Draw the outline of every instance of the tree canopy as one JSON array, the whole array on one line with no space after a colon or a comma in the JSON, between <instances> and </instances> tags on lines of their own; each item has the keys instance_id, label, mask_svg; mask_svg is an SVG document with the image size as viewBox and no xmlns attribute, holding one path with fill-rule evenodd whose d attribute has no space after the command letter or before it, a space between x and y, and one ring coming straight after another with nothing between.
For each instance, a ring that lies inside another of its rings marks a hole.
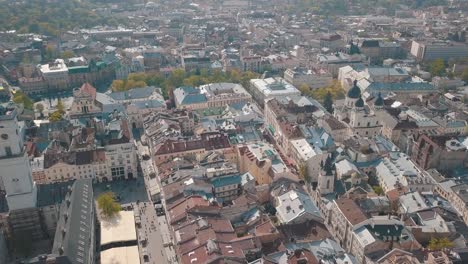
<instances>
[{"instance_id":1,"label":"tree canopy","mask_svg":"<svg viewBox=\"0 0 468 264\"><path fill-rule=\"evenodd\" d=\"M23 104L24 108L29 110L33 110L33 103L34 103L27 95L20 91L18 91L14 93L13 98L13 102L17 103L18 104Z\"/></svg>"},{"instance_id":2,"label":"tree canopy","mask_svg":"<svg viewBox=\"0 0 468 264\"><path fill-rule=\"evenodd\" d=\"M454 243L447 238L436 238L432 237L430 241L428 247L429 249L434 250L440 250L444 249L451 248L454 246Z\"/></svg>"},{"instance_id":3,"label":"tree canopy","mask_svg":"<svg viewBox=\"0 0 468 264\"><path fill-rule=\"evenodd\" d=\"M53 36L57 36L62 32L68 30L72 30L76 27L85 28L90 28L99 25L105 25L116 26L122 23L123 19L118 19L101 14L99 14L94 11L98 5L88 0L66 0L56 1L38 0L18 1L0 0L1 7L0 12L0 31L7 30L17 30L21 33L35 33Z\"/></svg>"},{"instance_id":4,"label":"tree canopy","mask_svg":"<svg viewBox=\"0 0 468 264\"><path fill-rule=\"evenodd\" d=\"M444 60L442 59L437 59L432 62L431 63L429 67L431 75L434 76L445 76L446 74L446 65Z\"/></svg>"},{"instance_id":5,"label":"tree canopy","mask_svg":"<svg viewBox=\"0 0 468 264\"><path fill-rule=\"evenodd\" d=\"M372 187L372 188L375 193L380 196L384 194L384 191L382 187L377 185L375 186Z\"/></svg>"},{"instance_id":6,"label":"tree canopy","mask_svg":"<svg viewBox=\"0 0 468 264\"><path fill-rule=\"evenodd\" d=\"M336 80L334 80L329 86L321 88L315 89L310 89L308 85L302 85L298 88L303 94L304 95L309 96L325 104L325 100L327 96L331 95L331 97L332 101L337 99L341 99L344 98L345 92L341 86L341 84ZM328 100L331 98L327 99Z\"/></svg>"},{"instance_id":7,"label":"tree canopy","mask_svg":"<svg viewBox=\"0 0 468 264\"><path fill-rule=\"evenodd\" d=\"M63 114L59 111L58 110L53 112L49 115L49 121L54 122L56 122L62 120L63 116Z\"/></svg>"},{"instance_id":8,"label":"tree canopy","mask_svg":"<svg viewBox=\"0 0 468 264\"><path fill-rule=\"evenodd\" d=\"M104 217L111 217L119 213L121 209L121 208L120 204L116 202L115 195L113 192L106 192L98 196L97 201L98 206L102 213Z\"/></svg>"}]
</instances>

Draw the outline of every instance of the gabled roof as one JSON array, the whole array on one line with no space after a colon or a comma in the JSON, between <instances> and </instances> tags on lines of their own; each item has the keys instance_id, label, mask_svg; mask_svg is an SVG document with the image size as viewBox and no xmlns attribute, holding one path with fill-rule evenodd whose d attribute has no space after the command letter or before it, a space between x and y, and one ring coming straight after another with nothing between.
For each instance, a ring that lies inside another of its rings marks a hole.
<instances>
[{"instance_id":1,"label":"gabled roof","mask_svg":"<svg viewBox=\"0 0 468 264\"><path fill-rule=\"evenodd\" d=\"M85 94L89 95L94 99L92 100L96 99L96 88L94 88L91 84L87 83L85 83L81 86L80 91L81 92Z\"/></svg>"}]
</instances>

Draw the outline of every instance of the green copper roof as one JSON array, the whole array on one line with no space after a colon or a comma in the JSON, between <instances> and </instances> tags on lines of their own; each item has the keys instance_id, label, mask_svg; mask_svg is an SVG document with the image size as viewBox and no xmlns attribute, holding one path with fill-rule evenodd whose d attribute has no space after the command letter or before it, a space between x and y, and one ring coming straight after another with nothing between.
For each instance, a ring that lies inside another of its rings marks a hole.
<instances>
[{"instance_id":1,"label":"green copper roof","mask_svg":"<svg viewBox=\"0 0 468 264\"><path fill-rule=\"evenodd\" d=\"M352 88L348 91L347 96L350 98L356 99L360 97L361 95L361 91L359 87L357 85L357 81L355 80Z\"/></svg>"}]
</instances>

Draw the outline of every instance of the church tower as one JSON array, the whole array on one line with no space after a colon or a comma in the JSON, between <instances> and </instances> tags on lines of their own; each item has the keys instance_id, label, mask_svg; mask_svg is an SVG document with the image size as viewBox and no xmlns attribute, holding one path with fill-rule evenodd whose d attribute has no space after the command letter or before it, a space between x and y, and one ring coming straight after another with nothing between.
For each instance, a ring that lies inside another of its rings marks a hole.
<instances>
[{"instance_id":1,"label":"church tower","mask_svg":"<svg viewBox=\"0 0 468 264\"><path fill-rule=\"evenodd\" d=\"M324 195L329 194L334 192L334 187L335 177L333 173L333 167L331 155L326 158L325 164L321 165L322 169L319 174L318 179L318 183L317 188L318 192L321 196Z\"/></svg>"},{"instance_id":2,"label":"church tower","mask_svg":"<svg viewBox=\"0 0 468 264\"><path fill-rule=\"evenodd\" d=\"M381 94L379 91L377 98L374 103L374 111L376 111L376 112L380 110L383 110L384 103L384 99L383 99Z\"/></svg>"},{"instance_id":3,"label":"church tower","mask_svg":"<svg viewBox=\"0 0 468 264\"><path fill-rule=\"evenodd\" d=\"M357 80L354 80L353 85L348 91L346 97L345 101L346 107L351 108L353 108L356 102L360 97L361 99L361 91L359 87L357 85Z\"/></svg>"},{"instance_id":4,"label":"church tower","mask_svg":"<svg viewBox=\"0 0 468 264\"><path fill-rule=\"evenodd\" d=\"M32 174L28 157L23 144L23 139L18 124L16 107L12 106L4 107L0 105L0 175L6 195L9 210L16 210L36 207L37 191L35 184L32 179Z\"/></svg>"}]
</instances>

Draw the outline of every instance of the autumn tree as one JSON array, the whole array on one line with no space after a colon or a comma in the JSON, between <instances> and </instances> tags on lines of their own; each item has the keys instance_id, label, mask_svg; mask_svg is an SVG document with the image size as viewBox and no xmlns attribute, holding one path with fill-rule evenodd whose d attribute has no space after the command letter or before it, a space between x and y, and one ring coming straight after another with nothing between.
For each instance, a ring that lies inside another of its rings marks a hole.
<instances>
[{"instance_id":1,"label":"autumn tree","mask_svg":"<svg viewBox=\"0 0 468 264\"><path fill-rule=\"evenodd\" d=\"M111 85L111 90L114 92L124 91L125 89L125 80L114 80Z\"/></svg>"},{"instance_id":2,"label":"autumn tree","mask_svg":"<svg viewBox=\"0 0 468 264\"><path fill-rule=\"evenodd\" d=\"M115 194L112 192L107 192L98 196L97 201L98 206L104 216L109 218L117 214L121 211L121 207L119 203L117 202L115 198Z\"/></svg>"},{"instance_id":3,"label":"autumn tree","mask_svg":"<svg viewBox=\"0 0 468 264\"><path fill-rule=\"evenodd\" d=\"M299 165L299 175L304 181L309 183L311 181L307 165L305 162L304 162Z\"/></svg>"},{"instance_id":4,"label":"autumn tree","mask_svg":"<svg viewBox=\"0 0 468 264\"><path fill-rule=\"evenodd\" d=\"M21 104L23 105L25 109L32 110L33 110L33 102L27 95L20 91L18 91L14 93L13 98L13 102L18 103L16 104Z\"/></svg>"},{"instance_id":5,"label":"autumn tree","mask_svg":"<svg viewBox=\"0 0 468 264\"><path fill-rule=\"evenodd\" d=\"M382 187L377 185L375 186L372 187L372 188L375 193L380 196L382 196L384 193L384 191Z\"/></svg>"},{"instance_id":6,"label":"autumn tree","mask_svg":"<svg viewBox=\"0 0 468 264\"><path fill-rule=\"evenodd\" d=\"M439 239L434 237L430 240L428 247L429 249L434 250L439 250L446 249L454 247L454 243L447 238L448 237L440 238Z\"/></svg>"},{"instance_id":7,"label":"autumn tree","mask_svg":"<svg viewBox=\"0 0 468 264\"><path fill-rule=\"evenodd\" d=\"M430 72L432 75L433 76L444 76L446 72L446 68L445 61L442 59L437 59L432 62L431 63L429 67L430 67Z\"/></svg>"},{"instance_id":8,"label":"autumn tree","mask_svg":"<svg viewBox=\"0 0 468 264\"><path fill-rule=\"evenodd\" d=\"M468 83L468 68L466 69L465 69L461 75L461 79L466 83Z\"/></svg>"}]
</instances>

